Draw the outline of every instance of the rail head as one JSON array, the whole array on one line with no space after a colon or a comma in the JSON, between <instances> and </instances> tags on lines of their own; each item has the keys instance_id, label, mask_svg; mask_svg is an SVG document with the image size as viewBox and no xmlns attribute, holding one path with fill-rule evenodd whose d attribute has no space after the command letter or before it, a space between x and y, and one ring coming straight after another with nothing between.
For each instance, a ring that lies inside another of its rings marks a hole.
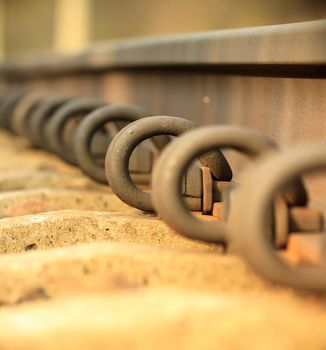
<instances>
[{"instance_id":1,"label":"rail head","mask_svg":"<svg viewBox=\"0 0 326 350\"><path fill-rule=\"evenodd\" d=\"M326 62L326 20L247 28L222 30L170 36L139 38L95 44L80 52L72 55L61 55L53 53L37 57L33 56L8 60L0 68L0 77L18 77L43 76L62 74L131 68L172 67L184 68L205 67L216 67L226 71L235 67L240 70L246 67L262 67L266 70L281 66L285 67L285 72L294 68L307 69L317 67L318 71L325 68Z\"/></svg>"}]
</instances>

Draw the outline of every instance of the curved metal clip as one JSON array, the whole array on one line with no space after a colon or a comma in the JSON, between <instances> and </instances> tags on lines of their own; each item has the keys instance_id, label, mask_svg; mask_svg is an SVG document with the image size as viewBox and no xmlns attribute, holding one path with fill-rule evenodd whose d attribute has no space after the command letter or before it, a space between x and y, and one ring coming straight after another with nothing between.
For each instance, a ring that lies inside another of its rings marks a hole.
<instances>
[{"instance_id":1,"label":"curved metal clip","mask_svg":"<svg viewBox=\"0 0 326 350\"><path fill-rule=\"evenodd\" d=\"M100 160L97 159L91 149L92 144L98 131L104 128L109 122L115 127L110 129L111 138L107 137L107 142L105 152L103 156L103 163L104 163L105 154L108 147L114 136L118 133L119 129L129 123L144 117L148 116L148 113L140 107L129 105L112 105L102 107L95 110L89 114L81 121L76 133L74 143L74 149L78 164L85 173L95 180L102 183L107 183L107 179L105 173L104 164L101 163L102 159L102 154L100 154ZM145 168L148 168L148 164L150 161L150 151L143 149L143 151L139 156L135 165L131 170L142 170L142 165L146 164Z\"/></svg>"},{"instance_id":2,"label":"curved metal clip","mask_svg":"<svg viewBox=\"0 0 326 350\"><path fill-rule=\"evenodd\" d=\"M286 243L287 249L293 250L293 243L299 251L298 244L306 240L304 247L304 255L314 249L319 251L318 266L310 266L306 264L291 267L275 250L271 241L270 229L271 225L271 208L276 193L283 190L295 178L306 172L326 168L326 147L319 145L298 148L275 155L263 161L255 167L255 178L252 171L244 175L242 179L243 184L236 193L236 197L231 210L230 221L230 231L237 249L246 262L258 273L266 278L284 285L299 288L320 291L326 291L326 256L324 248L326 240L326 233L315 233L323 228L320 212L302 207L292 208L292 229L289 225L289 231L296 230L305 232L289 232ZM241 209L245 204L246 208L245 214ZM250 207L246 204L250 195ZM257 178L262 179L257 187Z\"/></svg>"},{"instance_id":3,"label":"curved metal clip","mask_svg":"<svg viewBox=\"0 0 326 350\"><path fill-rule=\"evenodd\" d=\"M142 191L133 182L128 169L129 159L135 147L145 140L160 135L168 135L177 136L196 127L196 124L186 119L166 116L154 116L139 120L130 124L119 132L111 143L107 153L105 165L107 179L112 189L119 198L128 204L141 210L150 211L154 210L150 193ZM183 183L183 192L187 195L185 198L189 206L194 210L201 210L201 204L202 187L201 176L201 172L199 167L191 167L188 171ZM232 171L223 155L220 151L215 151L214 154L205 155L201 159L202 163L211 167L218 178L228 180L232 178Z\"/></svg>"},{"instance_id":4,"label":"curved metal clip","mask_svg":"<svg viewBox=\"0 0 326 350\"><path fill-rule=\"evenodd\" d=\"M73 148L73 142L75 135L77 126L79 121L75 119L76 115L81 115L84 117L89 113L96 109L107 105L107 103L93 99L77 98L64 104L55 111L51 118L45 131L46 135L44 136L48 139L48 143L51 149L56 153L64 160L70 164L77 165L77 160Z\"/></svg>"},{"instance_id":5,"label":"curved metal clip","mask_svg":"<svg viewBox=\"0 0 326 350\"><path fill-rule=\"evenodd\" d=\"M167 222L170 226L178 232L195 239L199 239L213 242L226 243L228 240L227 230L227 225L225 221L204 222L193 216L185 204L181 196L180 187L182 176L190 163L196 158L208 152L225 147L229 147L244 153L252 157L260 157L272 151L276 151L276 145L269 139L258 132L250 129L232 126L210 126L195 129L181 136L170 144L163 152L155 168L153 176L153 199L155 208L161 218ZM233 185L230 182L222 191L227 187L229 192Z\"/></svg>"}]
</instances>

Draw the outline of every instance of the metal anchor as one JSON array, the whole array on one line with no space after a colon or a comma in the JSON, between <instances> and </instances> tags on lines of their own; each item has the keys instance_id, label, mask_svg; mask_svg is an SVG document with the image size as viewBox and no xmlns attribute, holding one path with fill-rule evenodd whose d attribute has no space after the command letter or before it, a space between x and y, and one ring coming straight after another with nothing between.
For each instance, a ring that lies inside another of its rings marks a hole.
<instances>
[{"instance_id":1,"label":"metal anchor","mask_svg":"<svg viewBox=\"0 0 326 350\"><path fill-rule=\"evenodd\" d=\"M139 120L130 124L119 132L113 140L109 147L106 157L105 166L106 174L109 184L118 197L130 205L144 211L154 211L151 198L151 194L140 189L133 183L128 170L128 163L132 152L138 144L149 138L160 135L170 135L177 136L192 129L196 128L196 124L188 120L180 118L165 116L156 116ZM193 166L188 171L183 184L183 193L187 195L184 198L192 210L199 210L201 206L202 185L201 180L201 172L199 166ZM225 181L231 180L232 176L232 171L223 155L220 151L216 151L212 154L208 154L200 158L204 165L210 165L215 177Z\"/></svg>"},{"instance_id":2,"label":"metal anchor","mask_svg":"<svg viewBox=\"0 0 326 350\"><path fill-rule=\"evenodd\" d=\"M244 259L257 273L270 280L291 287L321 291L326 291L326 235L323 231L323 219L321 213L309 208L292 208L292 221L295 210L296 221L288 226L286 244L290 249L293 244L297 245L296 249L303 252L303 256L312 254L313 258L303 259L305 264L292 267L283 260L276 252L270 241L270 236L268 231L270 220L270 207L275 194L294 178L307 172L326 168L326 149L324 145L302 147L274 155L258 164L255 171L258 176L264 179L259 187L253 185L252 171L243 175L243 185L235 195L235 199L230 217L230 228L239 252ZM246 213L240 211L250 191L251 206L246 206ZM311 265L311 260L315 263Z\"/></svg>"},{"instance_id":3,"label":"metal anchor","mask_svg":"<svg viewBox=\"0 0 326 350\"><path fill-rule=\"evenodd\" d=\"M233 126L210 126L196 129L181 136L170 144L164 151L158 161L154 170L152 185L153 189L152 196L155 208L160 217L178 232L195 239L206 240L212 242L229 243L230 237L227 223L227 219L216 222L204 222L195 218L186 206L181 196L180 186L183 174L191 162L200 155L218 148L227 147L232 148L248 155L252 158L260 158L267 157L269 154L277 152L277 147L275 143L260 133L250 129ZM296 200L296 203L302 203L306 201L306 194L302 182L298 181L285 195L290 200ZM210 198L205 198L205 209L209 211L213 209L213 191L218 185L211 181L211 184L204 184L203 188L211 187ZM225 191L231 195L235 186L233 182L221 188L222 196ZM207 182L207 174L205 178Z\"/></svg>"},{"instance_id":4,"label":"metal anchor","mask_svg":"<svg viewBox=\"0 0 326 350\"><path fill-rule=\"evenodd\" d=\"M112 127L111 130L111 138L107 141L111 141L113 137L119 130L119 128L125 125L140 118L150 115L140 107L128 105L112 105L102 107L95 110L89 114L80 123L75 136L74 147L78 165L86 174L95 180L102 183L107 183L104 166L104 156L100 158L101 164L97 161L91 151L91 144L97 131L98 131L105 127L109 123L115 128L112 134ZM143 147L138 157L132 159L133 161L130 167L131 172L145 173L146 174L150 172L151 154L150 150Z\"/></svg>"}]
</instances>

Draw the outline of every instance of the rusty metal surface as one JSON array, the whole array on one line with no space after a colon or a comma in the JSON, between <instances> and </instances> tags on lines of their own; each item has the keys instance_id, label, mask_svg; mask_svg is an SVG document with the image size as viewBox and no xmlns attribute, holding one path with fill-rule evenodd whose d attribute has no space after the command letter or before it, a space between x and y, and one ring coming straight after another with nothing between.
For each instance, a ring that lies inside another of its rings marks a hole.
<instances>
[{"instance_id":1,"label":"rusty metal surface","mask_svg":"<svg viewBox=\"0 0 326 350\"><path fill-rule=\"evenodd\" d=\"M323 244L325 237L324 233L320 234L316 234L316 232L304 234L301 232L297 234L293 233L289 238L288 247L288 253L295 257L298 263L306 263L315 265L319 265L323 264L324 253L323 248Z\"/></svg>"}]
</instances>

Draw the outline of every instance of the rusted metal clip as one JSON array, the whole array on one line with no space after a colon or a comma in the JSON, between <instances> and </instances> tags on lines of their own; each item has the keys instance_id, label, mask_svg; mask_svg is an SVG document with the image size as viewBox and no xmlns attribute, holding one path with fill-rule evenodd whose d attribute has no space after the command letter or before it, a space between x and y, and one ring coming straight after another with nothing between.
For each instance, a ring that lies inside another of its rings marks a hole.
<instances>
[{"instance_id":1,"label":"rusted metal clip","mask_svg":"<svg viewBox=\"0 0 326 350\"><path fill-rule=\"evenodd\" d=\"M12 132L17 135L26 135L26 131L28 126L28 123L34 111L47 95L44 91L34 91L32 90L21 97L16 103L12 110L10 115L7 117L9 118L8 123L8 129Z\"/></svg>"},{"instance_id":2,"label":"rusted metal clip","mask_svg":"<svg viewBox=\"0 0 326 350\"><path fill-rule=\"evenodd\" d=\"M73 149L74 139L78 124L81 118L83 118L89 113L96 109L108 105L105 102L92 99L78 98L67 102L58 108L52 116L45 131L45 137L47 138L49 147L53 152L58 154L62 159L71 164L77 165L77 159ZM105 153L107 146L107 135L98 135L101 139L99 141L97 146Z\"/></svg>"},{"instance_id":3,"label":"rusted metal clip","mask_svg":"<svg viewBox=\"0 0 326 350\"><path fill-rule=\"evenodd\" d=\"M111 143L107 153L105 166L107 178L110 185L115 194L122 200L133 207L146 211L154 211L150 192L143 191L135 185L130 175L128 168L129 159L133 151L141 142L159 135L167 135L178 136L183 133L196 128L196 124L188 120L180 118L165 116L154 116L142 119L130 124L119 132ZM195 165L187 169L186 175L183 180L183 197L192 210L201 210L202 204L202 178L199 166ZM216 150L212 153L206 154L200 158L202 165L209 166L214 177L228 182L232 177L232 170L221 152ZM167 199L163 193L162 201Z\"/></svg>"},{"instance_id":4,"label":"rusted metal clip","mask_svg":"<svg viewBox=\"0 0 326 350\"><path fill-rule=\"evenodd\" d=\"M78 165L88 176L97 181L103 183L107 183L104 166L104 162L105 154L97 161L91 151L91 145L97 132L107 126L111 126L110 131L110 139L108 136L108 142L118 133L119 129L127 124L140 118L148 116L148 112L137 106L127 105L111 105L99 108L90 113L80 123L75 136L74 149ZM134 160L130 169L131 172L149 173L150 170L151 154L150 150L143 148L142 152L137 159Z\"/></svg>"},{"instance_id":5,"label":"rusted metal clip","mask_svg":"<svg viewBox=\"0 0 326 350\"><path fill-rule=\"evenodd\" d=\"M289 215L292 221L287 230L286 248L298 261L291 267L276 251L270 239L271 215L271 208L276 193L283 190L292 179L311 171L326 169L326 147L320 145L302 147L274 155L258 164L255 169L255 176L262 179L258 187L252 171L243 175L242 181L243 185L236 191L229 222L231 233L238 251L248 264L258 273L272 281L288 286L319 291L326 291L326 235L323 231L323 222L321 212L304 207L290 208ZM250 196L250 206L246 205L248 196ZM243 213L243 206L247 208Z\"/></svg>"},{"instance_id":6,"label":"rusted metal clip","mask_svg":"<svg viewBox=\"0 0 326 350\"><path fill-rule=\"evenodd\" d=\"M26 126L25 133L34 147L38 147L48 151L51 151L46 135L49 133L46 130L48 126L51 119L57 110L67 103L74 100L76 97L56 95L50 95L42 99L32 112L30 116L27 120L27 124Z\"/></svg>"},{"instance_id":7,"label":"rusted metal clip","mask_svg":"<svg viewBox=\"0 0 326 350\"><path fill-rule=\"evenodd\" d=\"M160 217L178 232L192 238L213 242L230 244L231 238L227 224L229 207L233 205L234 183L222 184L221 190L226 198L223 219L217 222L204 222L193 215L182 199L180 187L183 175L189 164L196 158L210 151L222 148L231 148L239 151L253 158L262 158L277 151L277 147L274 142L260 133L251 129L233 126L210 126L196 129L181 136L170 144L164 151L158 161L154 171L152 184L153 190L152 196L155 208ZM284 194L288 201L294 204L306 202L306 192L300 180L296 179L295 185L291 184L291 188ZM220 208L220 203L216 204L216 212ZM219 187L218 180L213 189ZM204 206L212 207L210 202ZM219 203L221 198L215 198Z\"/></svg>"},{"instance_id":8,"label":"rusted metal clip","mask_svg":"<svg viewBox=\"0 0 326 350\"><path fill-rule=\"evenodd\" d=\"M24 96L31 92L30 91L25 89L16 89L14 90L10 90L3 94L0 99L0 126L5 129L10 130L10 126L12 117L12 113L16 106Z\"/></svg>"}]
</instances>

